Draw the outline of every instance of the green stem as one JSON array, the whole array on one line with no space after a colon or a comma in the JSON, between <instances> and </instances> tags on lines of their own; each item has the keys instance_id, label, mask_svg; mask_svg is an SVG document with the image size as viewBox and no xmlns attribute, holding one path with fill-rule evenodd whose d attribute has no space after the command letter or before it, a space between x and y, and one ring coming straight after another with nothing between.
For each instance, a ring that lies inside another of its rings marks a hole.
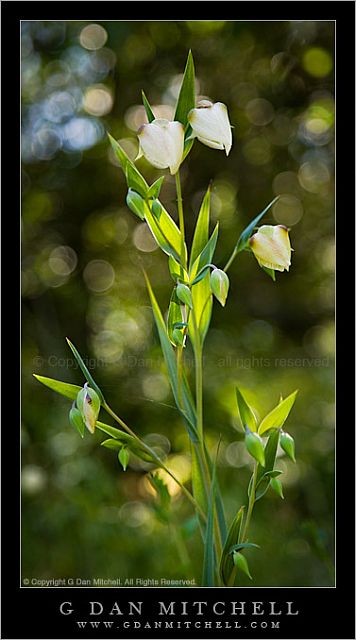
<instances>
[{"instance_id":1,"label":"green stem","mask_svg":"<svg viewBox=\"0 0 356 640\"><path fill-rule=\"evenodd\" d=\"M226 272L228 270L232 263L238 253L237 248L236 250L236 246L232 253L230 257L223 270L224 271Z\"/></svg>"},{"instance_id":2,"label":"green stem","mask_svg":"<svg viewBox=\"0 0 356 640\"><path fill-rule=\"evenodd\" d=\"M181 185L179 170L175 175L176 188L177 194L177 201L179 221L179 226L181 234L181 262L182 266L186 269L187 267L185 249L185 237L184 218Z\"/></svg>"},{"instance_id":3,"label":"green stem","mask_svg":"<svg viewBox=\"0 0 356 640\"><path fill-rule=\"evenodd\" d=\"M252 514L255 502L255 495L257 475L257 471L258 467L257 463L255 463L254 469L252 477L251 488L249 498L248 509L245 522L242 533L240 542L245 542L247 538L249 528Z\"/></svg>"},{"instance_id":4,"label":"green stem","mask_svg":"<svg viewBox=\"0 0 356 640\"><path fill-rule=\"evenodd\" d=\"M150 447L142 440L135 433L111 408L106 402L103 405L103 409L128 433L139 442L142 447L150 454L160 468L167 472L171 478L178 484L183 492L189 500L194 506L195 509L199 511L200 515L206 520L206 516L201 508L196 501L192 495L180 481L173 473L164 463L157 455L154 450Z\"/></svg>"}]
</instances>

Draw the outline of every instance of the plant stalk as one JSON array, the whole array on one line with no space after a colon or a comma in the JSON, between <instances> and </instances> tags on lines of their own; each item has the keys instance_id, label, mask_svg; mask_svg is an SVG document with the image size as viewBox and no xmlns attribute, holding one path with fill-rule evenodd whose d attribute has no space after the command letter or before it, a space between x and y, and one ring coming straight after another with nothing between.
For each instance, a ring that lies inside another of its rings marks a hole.
<instances>
[{"instance_id":1,"label":"plant stalk","mask_svg":"<svg viewBox=\"0 0 356 640\"><path fill-rule=\"evenodd\" d=\"M187 267L185 251L185 232L184 221L183 204L181 187L181 183L179 171L175 174L175 178L177 197L177 201L179 221L179 226L181 234L181 262L182 266L186 269Z\"/></svg>"},{"instance_id":2,"label":"plant stalk","mask_svg":"<svg viewBox=\"0 0 356 640\"><path fill-rule=\"evenodd\" d=\"M193 505L196 510L198 510L200 515L206 520L206 516L204 512L196 501L193 496L180 481L174 474L164 463L155 452L155 451L136 435L134 431L115 413L107 403L103 404L104 409L124 430L137 440L140 444L153 458L160 468L167 472L173 480L177 483L183 492L189 500Z\"/></svg>"},{"instance_id":3,"label":"plant stalk","mask_svg":"<svg viewBox=\"0 0 356 640\"><path fill-rule=\"evenodd\" d=\"M256 487L257 473L258 465L256 461L255 463L252 478L251 488L249 497L248 510L246 516L245 522L242 533L240 542L245 542L247 538L249 528L252 514L255 502L255 495Z\"/></svg>"}]
</instances>

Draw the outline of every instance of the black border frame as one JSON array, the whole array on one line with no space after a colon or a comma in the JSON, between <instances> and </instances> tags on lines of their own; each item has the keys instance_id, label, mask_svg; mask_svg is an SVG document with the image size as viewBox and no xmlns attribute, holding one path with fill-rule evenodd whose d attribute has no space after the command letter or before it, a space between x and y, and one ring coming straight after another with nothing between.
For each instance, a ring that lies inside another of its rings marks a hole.
<instances>
[{"instance_id":1,"label":"black border frame","mask_svg":"<svg viewBox=\"0 0 356 640\"><path fill-rule=\"evenodd\" d=\"M3 437L3 479L2 599L2 638L96 638L104 636L103 630L77 630L73 617L60 615L59 606L63 601L71 601L78 612L88 610L88 601L95 600L108 603L143 600L148 621L155 601L241 601L280 602L293 601L298 616L283 616L280 629L203 630L193 629L196 638L355 638L354 609L355 596L354 567L354 505L355 489L352 447L354 440L350 402L354 389L354 377L350 362L355 333L351 301L355 290L352 266L354 253L351 249L351 237L355 222L354 193L355 159L353 141L355 111L354 90L355 5L353 1L327 2L225 2L213 3L152 2L140 3L139 19L189 20L200 8L203 19L260 20L328 20L336 22L337 160L336 216L337 228L337 414L339 426L337 433L337 583L335 588L239 588L238 594L217 588L198 589L121 589L119 593L111 589L28 589L19 587L19 488L18 449L20 445L14 414L19 403L15 380L19 379L17 354L19 313L17 281L11 274L19 274L20 256L18 252L20 196L18 174L14 168L19 166L19 113L20 95L18 71L19 67L19 29L21 20L61 19L84 20L137 20L138 7L136 2L20 2L4 0L2 6L3 148L4 152L2 225L4 245L11 246L11 257L3 250L3 285L5 312L3 316L3 339L13 347L5 359L3 416L6 433ZM148 631L130 629L123 635L114 628L105 632L105 637L134 638L148 637L163 638L167 636L174 638L188 637L192 630ZM8 445L9 414L13 428L13 435ZM13 266L9 275L9 259ZM5 56L8 49L12 56Z\"/></svg>"}]
</instances>

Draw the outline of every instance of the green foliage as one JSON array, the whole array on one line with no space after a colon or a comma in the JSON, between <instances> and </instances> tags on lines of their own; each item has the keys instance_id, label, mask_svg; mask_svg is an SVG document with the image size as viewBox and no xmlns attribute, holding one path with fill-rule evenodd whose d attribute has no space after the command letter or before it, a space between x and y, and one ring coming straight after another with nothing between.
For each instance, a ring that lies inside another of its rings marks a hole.
<instances>
[{"instance_id":1,"label":"green foliage","mask_svg":"<svg viewBox=\"0 0 356 640\"><path fill-rule=\"evenodd\" d=\"M85 428L85 424L82 417L81 413L77 407L76 408L75 403L73 403L72 407L69 414L69 418L70 422L77 430L82 438L84 437Z\"/></svg>"},{"instance_id":2,"label":"green foliage","mask_svg":"<svg viewBox=\"0 0 356 640\"><path fill-rule=\"evenodd\" d=\"M204 543L203 573L202 576L202 586L214 586L215 582L215 560L214 537L214 525L215 503L215 496L216 486L215 482L216 474L216 462L213 467L213 472L212 476L210 493L208 505L207 522L205 530Z\"/></svg>"},{"instance_id":3,"label":"green foliage","mask_svg":"<svg viewBox=\"0 0 356 640\"><path fill-rule=\"evenodd\" d=\"M142 93L142 101L145 108L146 116L147 114L148 122L151 123L154 119L155 121L155 116L150 105L144 92L143 90Z\"/></svg>"},{"instance_id":4,"label":"green foliage","mask_svg":"<svg viewBox=\"0 0 356 640\"><path fill-rule=\"evenodd\" d=\"M191 50L189 52L178 99L175 112L174 119L180 122L185 126L187 125L187 118L189 111L195 107L195 75L193 58Z\"/></svg>"},{"instance_id":5,"label":"green foliage","mask_svg":"<svg viewBox=\"0 0 356 640\"><path fill-rule=\"evenodd\" d=\"M250 573L248 563L245 557L239 552L234 551L233 554L233 562L237 569L237 572L241 572L245 574L252 580L252 577Z\"/></svg>"},{"instance_id":6,"label":"green foliage","mask_svg":"<svg viewBox=\"0 0 356 640\"><path fill-rule=\"evenodd\" d=\"M257 421L254 413L251 407L249 406L238 387L236 387L236 393L238 409L241 422L245 431L247 426L251 432L257 431Z\"/></svg>"},{"instance_id":7,"label":"green foliage","mask_svg":"<svg viewBox=\"0 0 356 640\"><path fill-rule=\"evenodd\" d=\"M235 252L238 253L244 250L248 246L248 242L255 228L264 216L271 208L275 204L279 198L278 196L272 200L262 212L260 212L244 230L241 234L238 240L235 248Z\"/></svg>"},{"instance_id":8,"label":"green foliage","mask_svg":"<svg viewBox=\"0 0 356 640\"><path fill-rule=\"evenodd\" d=\"M130 453L128 449L124 445L120 450L118 454L118 459L124 471L126 471L127 467L130 457Z\"/></svg>"},{"instance_id":9,"label":"green foliage","mask_svg":"<svg viewBox=\"0 0 356 640\"><path fill-rule=\"evenodd\" d=\"M259 434L262 435L269 430L273 428L281 428L286 420L292 408L295 401L298 390L296 390L281 402L269 413L265 417L260 424L258 430Z\"/></svg>"},{"instance_id":10,"label":"green foliage","mask_svg":"<svg viewBox=\"0 0 356 640\"><path fill-rule=\"evenodd\" d=\"M81 389L81 386L75 385L35 374L33 375L36 379L43 384L54 391L72 400L76 400L78 393Z\"/></svg>"},{"instance_id":11,"label":"green foliage","mask_svg":"<svg viewBox=\"0 0 356 640\"><path fill-rule=\"evenodd\" d=\"M91 386L97 394L101 403L104 403L105 401L104 397L100 389L93 378L85 364L76 348L70 340L66 338L68 344L82 372L87 381Z\"/></svg>"},{"instance_id":12,"label":"green foliage","mask_svg":"<svg viewBox=\"0 0 356 640\"><path fill-rule=\"evenodd\" d=\"M236 574L236 570L234 564L231 553L231 547L238 542L243 521L244 507L241 507L237 513L230 527L223 550L220 562L220 575L225 586L233 586Z\"/></svg>"},{"instance_id":13,"label":"green foliage","mask_svg":"<svg viewBox=\"0 0 356 640\"><path fill-rule=\"evenodd\" d=\"M280 443L282 448L288 456L294 463L296 462L295 455L295 445L293 437L288 433L286 432L281 432Z\"/></svg>"}]
</instances>

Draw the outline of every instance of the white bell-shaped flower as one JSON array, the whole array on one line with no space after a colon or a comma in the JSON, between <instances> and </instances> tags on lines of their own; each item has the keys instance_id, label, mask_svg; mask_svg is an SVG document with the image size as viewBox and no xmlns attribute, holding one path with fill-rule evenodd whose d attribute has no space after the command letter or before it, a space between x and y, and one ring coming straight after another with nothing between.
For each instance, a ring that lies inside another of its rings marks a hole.
<instances>
[{"instance_id":1,"label":"white bell-shaped flower","mask_svg":"<svg viewBox=\"0 0 356 640\"><path fill-rule=\"evenodd\" d=\"M160 169L169 168L172 175L177 172L182 161L184 149L184 127L180 122L176 121L171 122L165 119L154 119L151 123L142 125L138 131L138 136L140 144L140 152L139 157L143 154L150 164Z\"/></svg>"},{"instance_id":2,"label":"white bell-shaped flower","mask_svg":"<svg viewBox=\"0 0 356 640\"><path fill-rule=\"evenodd\" d=\"M197 108L191 110L188 115L188 120L192 129L192 137L197 137L199 141L211 148L225 150L227 156L230 152L232 144L232 132L226 105L220 102L214 104L206 100L199 102Z\"/></svg>"},{"instance_id":3,"label":"white bell-shaped flower","mask_svg":"<svg viewBox=\"0 0 356 640\"><path fill-rule=\"evenodd\" d=\"M251 249L260 265L260 266L283 272L284 270L288 271L291 263L291 249L288 231L287 227L280 225L275 226L271 225L264 225L250 238L249 243Z\"/></svg>"}]
</instances>

